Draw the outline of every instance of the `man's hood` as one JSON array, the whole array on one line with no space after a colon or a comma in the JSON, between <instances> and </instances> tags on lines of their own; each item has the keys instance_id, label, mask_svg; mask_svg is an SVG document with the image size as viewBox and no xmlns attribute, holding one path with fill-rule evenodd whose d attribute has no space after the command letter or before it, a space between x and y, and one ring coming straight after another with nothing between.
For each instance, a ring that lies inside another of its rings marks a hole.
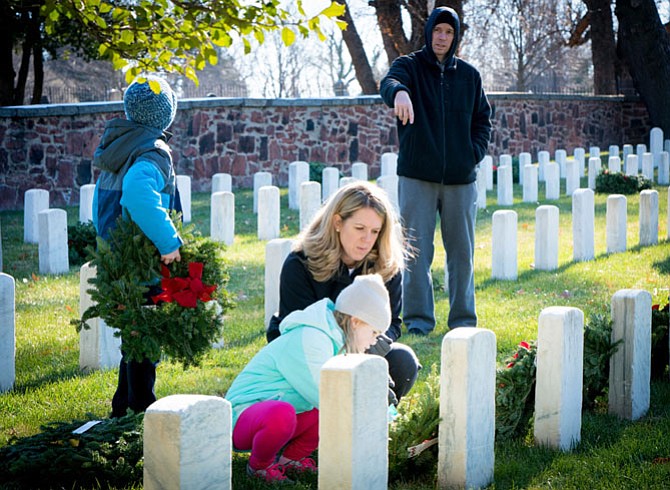
<instances>
[{"instance_id":1,"label":"man's hood","mask_svg":"<svg viewBox=\"0 0 670 490\"><path fill-rule=\"evenodd\" d=\"M432 60L438 60L432 48L432 36L434 27L438 24L446 22L454 27L454 39L445 59L446 65L449 66L453 63L453 59L455 55L460 38L460 21L458 15L452 8L446 7L436 7L432 12L425 25L425 49Z\"/></svg>"}]
</instances>

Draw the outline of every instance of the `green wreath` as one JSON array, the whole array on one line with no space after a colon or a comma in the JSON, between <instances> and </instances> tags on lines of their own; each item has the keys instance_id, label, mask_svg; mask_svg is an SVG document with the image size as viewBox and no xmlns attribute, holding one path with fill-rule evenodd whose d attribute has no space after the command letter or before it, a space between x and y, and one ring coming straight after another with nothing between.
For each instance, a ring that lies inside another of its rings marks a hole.
<instances>
[{"instance_id":1,"label":"green wreath","mask_svg":"<svg viewBox=\"0 0 670 490\"><path fill-rule=\"evenodd\" d=\"M173 262L169 268L161 265L159 252L134 221L117 218L117 224L108 241L98 238L96 251L91 251L91 265L97 267L96 276L88 281L94 287L88 291L94 304L85 311L80 319L72 320L78 331L89 328L86 321L101 317L108 326L116 329L115 335L122 338L124 359L139 361L145 358L157 363L163 353L186 366L198 364L213 342L220 340L223 329L223 314L233 306L233 302L225 287L229 278L223 254L224 246L196 233L192 225L183 226L180 217L174 213L172 220L184 243L180 249L181 262ZM199 272L201 277L192 277Z\"/></svg>"}]
</instances>

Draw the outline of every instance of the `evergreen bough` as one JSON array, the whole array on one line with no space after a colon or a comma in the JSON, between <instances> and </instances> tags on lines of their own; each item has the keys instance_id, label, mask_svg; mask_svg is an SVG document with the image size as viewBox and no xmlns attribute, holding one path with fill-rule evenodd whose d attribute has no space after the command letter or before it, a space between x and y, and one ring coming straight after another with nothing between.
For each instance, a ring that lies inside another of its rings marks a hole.
<instances>
[{"instance_id":1,"label":"evergreen bough","mask_svg":"<svg viewBox=\"0 0 670 490\"><path fill-rule=\"evenodd\" d=\"M96 276L88 281L94 287L88 291L94 304L86 310L81 318L73 321L79 331L83 328L88 328L87 321L96 318L102 318L109 327L116 329L115 335L121 337L124 359L139 361L145 358L157 363L163 353L186 366L198 364L206 351L221 337L223 328L223 313L233 306L232 300L225 288L229 278L223 254L224 248L222 244L196 234L192 225L183 226L177 214L171 218L184 242L180 250L181 262L174 262L169 266L170 277L189 278L189 263L203 263L202 284L216 286L209 301L198 300L195 308L181 306L176 302L161 302L154 306L151 297L159 293L162 275L159 251L134 222L119 217L108 241L98 238L96 251L92 252L91 265L96 267Z\"/></svg>"}]
</instances>

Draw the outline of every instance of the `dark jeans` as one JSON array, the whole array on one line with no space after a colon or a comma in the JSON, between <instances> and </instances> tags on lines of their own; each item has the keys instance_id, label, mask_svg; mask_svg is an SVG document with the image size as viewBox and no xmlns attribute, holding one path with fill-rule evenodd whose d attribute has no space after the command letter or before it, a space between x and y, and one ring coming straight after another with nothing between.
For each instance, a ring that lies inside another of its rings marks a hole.
<instances>
[{"instance_id":1,"label":"dark jeans","mask_svg":"<svg viewBox=\"0 0 670 490\"><path fill-rule=\"evenodd\" d=\"M154 388L156 377L156 364L145 358L142 362L130 361L127 362L122 359L119 366L119 372L117 389L112 400L112 417L120 417L125 416L128 408L136 412L144 412L149 405L156 401L156 397L154 392Z\"/></svg>"}]
</instances>

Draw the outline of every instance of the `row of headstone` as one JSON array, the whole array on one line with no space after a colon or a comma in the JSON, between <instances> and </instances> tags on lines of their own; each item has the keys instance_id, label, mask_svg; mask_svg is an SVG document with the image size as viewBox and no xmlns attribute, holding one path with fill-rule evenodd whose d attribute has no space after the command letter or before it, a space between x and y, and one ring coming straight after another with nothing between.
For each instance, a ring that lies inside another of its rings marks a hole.
<instances>
[{"instance_id":1,"label":"row of headstone","mask_svg":"<svg viewBox=\"0 0 670 490\"><path fill-rule=\"evenodd\" d=\"M496 210L492 217L492 279L516 280L518 275L517 258L517 212L512 210ZM594 192L590 189L578 189L572 195L572 206L573 257L574 261L589 261L595 258L594 234L595 226ZM535 259L534 268L540 270L555 270L558 266L559 220L559 208L552 205L541 205L536 210L535 243ZM625 196L616 194L608 196L606 216L607 253L625 252L627 245L627 200ZM640 193L639 214L639 246L654 245L658 243L659 207L657 190L644 190ZM667 222L670 228L670 214Z\"/></svg>"},{"instance_id":2,"label":"row of headstone","mask_svg":"<svg viewBox=\"0 0 670 490\"><path fill-rule=\"evenodd\" d=\"M568 159L566 150L558 149L555 153L555 163L558 167L558 178L552 167L547 175L547 166L551 164L549 151L538 151L537 165L532 165L532 155L526 151L519 154L519 183L524 187L524 202L535 202L537 182L548 182L546 200L558 199L560 183L554 180L567 178L566 195L570 196L579 185L579 180L584 174L585 152L583 148L575 148L573 159ZM623 145L624 172L628 175L638 175L640 164L642 173L649 180L654 180L654 169L658 168L658 184L663 185L670 184L670 140L663 140L663 131L659 128L652 128L650 135L650 152L644 144L638 144L635 153L632 145ZM24 242L29 243L38 243L39 232L37 214L49 207L49 192L41 189L29 189L24 196ZM302 161L296 161L289 164L289 209L300 209L301 183L309 181L309 163ZM397 184L386 177L397 177L397 154L389 152L381 155L381 166L380 185L388 192L392 202L397 203ZM84 223L92 220L92 204L95 184L87 184L80 187L79 221ZM182 202L184 222L191 222L191 177L179 174L176 179ZM341 185L338 168L328 167L323 171L322 198L324 202ZM595 189L595 177L600 171L600 147L592 146L589 152L589 188ZM229 174L217 173L212 176L212 192L232 192L232 178ZM261 186L272 185L272 175L268 172L258 172L254 176L254 213L257 213L257 193ZM480 164L487 190L493 190L492 157L487 155ZM504 174L502 179L498 179L499 184L506 187L498 193L499 205L508 205L511 201L510 177ZM621 170L618 145L610 145L608 167L613 173ZM368 181L368 165L361 162L353 162L351 178ZM502 153L499 157L499 168L512 166L512 155ZM537 178L524 178L528 168L537 168ZM590 165L598 165L593 173ZM526 186L531 186L527 196L525 190ZM597 162L591 164L591 158L596 158Z\"/></svg>"},{"instance_id":3,"label":"row of headstone","mask_svg":"<svg viewBox=\"0 0 670 490\"><path fill-rule=\"evenodd\" d=\"M320 489L386 489L388 485L388 431L386 398L388 365L377 356L358 354L332 357L322 368L320 386L318 485ZM449 331L442 339L441 352L437 474L438 488L482 488L494 482L495 438L496 342L495 332L481 328L460 328ZM146 409L144 430L144 488L231 488L232 416L230 403L224 398L196 395L172 395L159 400ZM538 327L533 435L537 445L565 452L573 450L581 439L584 336L584 314L580 309L571 307L547 307L539 314ZM611 311L613 325L611 341L622 343L610 360L608 412L618 417L634 421L647 414L650 403L651 325L651 294L642 290L620 290L612 296Z\"/></svg>"}]
</instances>

